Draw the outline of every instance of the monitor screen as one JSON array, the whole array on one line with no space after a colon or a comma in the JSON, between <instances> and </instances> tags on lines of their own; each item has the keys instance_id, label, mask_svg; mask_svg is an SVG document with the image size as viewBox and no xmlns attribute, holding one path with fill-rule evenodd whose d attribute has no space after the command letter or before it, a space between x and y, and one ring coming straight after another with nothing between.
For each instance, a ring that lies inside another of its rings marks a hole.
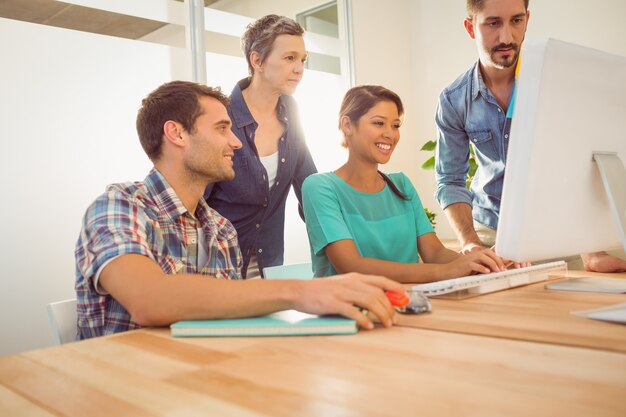
<instances>
[{"instance_id":1,"label":"monitor screen","mask_svg":"<svg viewBox=\"0 0 626 417\"><path fill-rule=\"evenodd\" d=\"M621 233L613 213L596 164L591 157L594 151L616 152L621 161L626 162L626 58L553 39L536 41L526 40L522 53L510 137L496 242L496 252L505 258L520 261L533 261L565 257L581 253L618 248L621 244ZM620 186L626 187L626 176L620 180ZM620 201L622 208L626 202Z\"/></svg>"}]
</instances>

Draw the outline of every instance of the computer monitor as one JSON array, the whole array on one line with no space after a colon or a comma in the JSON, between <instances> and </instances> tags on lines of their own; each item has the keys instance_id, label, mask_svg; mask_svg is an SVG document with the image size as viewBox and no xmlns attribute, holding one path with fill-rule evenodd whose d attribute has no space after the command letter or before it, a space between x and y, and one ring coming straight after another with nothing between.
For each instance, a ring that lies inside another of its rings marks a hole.
<instances>
[{"instance_id":1,"label":"computer monitor","mask_svg":"<svg viewBox=\"0 0 626 417\"><path fill-rule=\"evenodd\" d=\"M520 261L537 261L626 246L626 171L620 161L626 161L626 58L552 39L537 41L527 40L522 52L504 181L499 221L496 239L496 253L505 258ZM602 180L598 163L593 160L593 153L598 151L615 153L605 163L608 179L613 181L613 191L608 195Z\"/></svg>"}]
</instances>

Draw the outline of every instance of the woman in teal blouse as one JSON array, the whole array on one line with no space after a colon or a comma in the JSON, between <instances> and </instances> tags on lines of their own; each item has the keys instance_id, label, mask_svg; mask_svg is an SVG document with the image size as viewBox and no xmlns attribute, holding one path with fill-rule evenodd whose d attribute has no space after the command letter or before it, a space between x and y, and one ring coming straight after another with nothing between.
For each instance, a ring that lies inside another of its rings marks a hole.
<instances>
[{"instance_id":1,"label":"woman in teal blouse","mask_svg":"<svg viewBox=\"0 0 626 417\"><path fill-rule=\"evenodd\" d=\"M341 106L339 127L344 135L343 146L349 150L349 160L336 171L312 175L305 180L302 190L304 210L315 276L329 276L337 273L360 272L383 275L401 282L429 282L477 273L500 271L506 269L503 262L491 249L463 255L445 248L434 233L415 189L406 175L399 173L384 175L377 166L388 162L400 138L399 130L403 113L403 103L395 93L383 87L366 85L352 88L346 94Z\"/></svg>"}]
</instances>

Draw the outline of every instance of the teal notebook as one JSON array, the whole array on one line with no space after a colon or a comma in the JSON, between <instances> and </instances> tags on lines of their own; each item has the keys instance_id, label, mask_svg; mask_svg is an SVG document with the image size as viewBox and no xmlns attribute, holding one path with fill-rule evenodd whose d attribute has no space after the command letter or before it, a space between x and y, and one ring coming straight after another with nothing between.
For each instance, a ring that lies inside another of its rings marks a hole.
<instances>
[{"instance_id":1,"label":"teal notebook","mask_svg":"<svg viewBox=\"0 0 626 417\"><path fill-rule=\"evenodd\" d=\"M354 320L338 316L320 316L303 313L293 310L287 310L265 316L235 319L199 320L190 320L173 323L170 327L172 336L178 337L195 336L272 336L305 335L352 334L357 333L357 324Z\"/></svg>"}]
</instances>

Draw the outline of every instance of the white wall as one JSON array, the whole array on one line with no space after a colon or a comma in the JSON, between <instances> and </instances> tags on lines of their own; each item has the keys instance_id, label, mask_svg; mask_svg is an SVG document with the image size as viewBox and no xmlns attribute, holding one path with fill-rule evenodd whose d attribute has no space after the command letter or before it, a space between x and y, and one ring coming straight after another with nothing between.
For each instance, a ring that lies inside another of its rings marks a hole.
<instances>
[{"instance_id":1,"label":"white wall","mask_svg":"<svg viewBox=\"0 0 626 417\"><path fill-rule=\"evenodd\" d=\"M411 32L412 23L409 17L412 12L414 0L393 0L393 7L380 7L380 0L359 0L352 2L353 12L353 31L356 84L376 84L385 86L400 95L405 109L405 117L401 131L401 139L389 164L381 169L388 172L403 171L411 178L415 178L417 169L414 146L421 141L414 133L416 131L417 97L410 91L415 79L415 72L412 61L411 45L405 41Z\"/></svg>"},{"instance_id":2,"label":"white wall","mask_svg":"<svg viewBox=\"0 0 626 417\"><path fill-rule=\"evenodd\" d=\"M168 24L142 37L141 40L170 46L180 48L185 48L186 42L186 34L185 27L178 25ZM240 38L219 33L213 32L205 32L204 39L206 50L216 53L229 55L239 57L243 57L240 45Z\"/></svg>"}]
</instances>

